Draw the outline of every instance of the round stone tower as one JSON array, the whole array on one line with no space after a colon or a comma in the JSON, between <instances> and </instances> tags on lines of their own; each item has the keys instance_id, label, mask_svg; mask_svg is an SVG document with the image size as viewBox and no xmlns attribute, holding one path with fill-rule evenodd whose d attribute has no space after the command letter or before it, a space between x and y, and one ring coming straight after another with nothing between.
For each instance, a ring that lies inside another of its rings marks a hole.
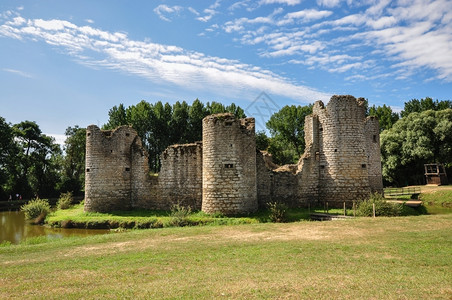
<instances>
[{"instance_id":1,"label":"round stone tower","mask_svg":"<svg viewBox=\"0 0 452 300\"><path fill-rule=\"evenodd\" d=\"M137 135L135 131L130 127L126 126L120 127L113 131L103 131L94 125L87 126L86 137L86 158L85 181L85 211L110 212L108 211L131 209L131 174L132 162L131 147Z\"/></svg>"},{"instance_id":2,"label":"round stone tower","mask_svg":"<svg viewBox=\"0 0 452 300\"><path fill-rule=\"evenodd\" d=\"M368 144L365 132L365 112L364 99L356 99L355 97L347 95L348 96L333 96L325 108L321 102L317 102L314 106L312 113L319 116L319 135L320 147L319 155L320 159L319 166L319 197L320 201L328 202L334 206L340 206L344 200L350 205L351 201L363 199L368 197L371 191L369 183L369 169L367 150Z\"/></svg>"},{"instance_id":3,"label":"round stone tower","mask_svg":"<svg viewBox=\"0 0 452 300\"><path fill-rule=\"evenodd\" d=\"M256 170L255 118L236 119L233 114L226 113L208 116L203 119L203 160L202 201L202 211L209 213L213 213L218 212L227 215L243 214L256 211L258 207L257 195Z\"/></svg>"}]
</instances>

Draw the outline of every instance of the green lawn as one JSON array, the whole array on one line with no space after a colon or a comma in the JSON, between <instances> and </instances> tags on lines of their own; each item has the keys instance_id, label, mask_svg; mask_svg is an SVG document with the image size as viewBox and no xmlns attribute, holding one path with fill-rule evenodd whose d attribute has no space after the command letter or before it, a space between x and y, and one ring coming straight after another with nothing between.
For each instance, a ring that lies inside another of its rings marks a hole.
<instances>
[{"instance_id":1,"label":"green lawn","mask_svg":"<svg viewBox=\"0 0 452 300\"><path fill-rule=\"evenodd\" d=\"M138 230L106 235L52 240L37 244L0 246L0 299L7 299L266 299L452 299L452 214L388 218L361 218L341 221L319 222L299 222L282 224L264 223L228 226L210 226Z\"/></svg>"}]
</instances>

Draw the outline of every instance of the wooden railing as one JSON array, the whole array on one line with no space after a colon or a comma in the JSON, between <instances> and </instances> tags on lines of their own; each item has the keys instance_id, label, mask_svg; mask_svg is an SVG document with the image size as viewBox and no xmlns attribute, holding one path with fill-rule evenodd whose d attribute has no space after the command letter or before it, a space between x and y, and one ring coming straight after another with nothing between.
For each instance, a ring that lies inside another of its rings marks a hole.
<instances>
[{"instance_id":1,"label":"wooden railing","mask_svg":"<svg viewBox=\"0 0 452 300\"><path fill-rule=\"evenodd\" d=\"M388 188L384 189L384 196L392 197L396 196L409 195L419 195L421 192L420 187L405 187L401 188Z\"/></svg>"}]
</instances>

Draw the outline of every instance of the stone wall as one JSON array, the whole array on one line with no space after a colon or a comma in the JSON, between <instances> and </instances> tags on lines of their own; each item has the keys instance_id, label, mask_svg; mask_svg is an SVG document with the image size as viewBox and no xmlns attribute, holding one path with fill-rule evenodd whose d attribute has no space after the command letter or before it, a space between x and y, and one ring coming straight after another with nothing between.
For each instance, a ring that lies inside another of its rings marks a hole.
<instances>
[{"instance_id":1,"label":"stone wall","mask_svg":"<svg viewBox=\"0 0 452 300\"><path fill-rule=\"evenodd\" d=\"M237 119L231 114L219 114L206 117L203 121L203 142L168 147L161 155L162 168L158 176L150 176L147 155L136 132L126 125L113 131L101 131L95 124L87 127L85 193L85 210L101 212L134 208L159 209L167 210L176 203L209 213L219 212L227 215L249 213L254 211L270 202L283 202L292 207L324 205L327 201L330 207L339 206L344 202L351 206L352 201L364 199L372 192L383 192L378 121L375 117L365 118L364 100L348 96L333 96L326 106L319 100L314 104L313 113L305 118L305 134L306 150L296 165L278 166L272 163L271 156L264 152L256 151L255 138L255 124L253 118Z\"/></svg>"},{"instance_id":2,"label":"stone wall","mask_svg":"<svg viewBox=\"0 0 452 300\"><path fill-rule=\"evenodd\" d=\"M124 126L112 131L101 131L96 125L91 125L87 127L86 136L86 159L85 182L85 210L104 212L116 210L125 210L131 208L132 191L131 186L132 180L132 144L137 137L136 133L132 128Z\"/></svg>"},{"instance_id":3,"label":"stone wall","mask_svg":"<svg viewBox=\"0 0 452 300\"><path fill-rule=\"evenodd\" d=\"M179 204L185 206L189 206L193 209L197 210L201 210L202 194L202 143L199 142L191 144L177 145L170 146L162 153L161 158L162 167L158 177L157 185L153 189L156 201L155 206L159 209L169 209L172 204Z\"/></svg>"},{"instance_id":4,"label":"stone wall","mask_svg":"<svg viewBox=\"0 0 452 300\"><path fill-rule=\"evenodd\" d=\"M237 214L253 212L258 209L256 174L256 155L255 132L255 123L254 118L236 119L233 114L226 113L209 116L203 119L203 152L202 211L209 213L220 212L224 214Z\"/></svg>"}]
</instances>

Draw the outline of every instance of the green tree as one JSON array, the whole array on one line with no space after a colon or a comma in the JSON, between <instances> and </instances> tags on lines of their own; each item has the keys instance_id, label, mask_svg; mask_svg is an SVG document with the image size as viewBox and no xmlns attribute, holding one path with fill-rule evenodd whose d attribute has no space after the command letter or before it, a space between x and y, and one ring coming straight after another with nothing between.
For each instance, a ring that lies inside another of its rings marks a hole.
<instances>
[{"instance_id":1,"label":"green tree","mask_svg":"<svg viewBox=\"0 0 452 300\"><path fill-rule=\"evenodd\" d=\"M303 153L305 148L304 131L304 125L305 117L312 113L312 105L302 106L293 106L285 106L279 111L272 115L266 125L270 132L271 136L269 151L272 155L276 163L282 164L295 163Z\"/></svg>"},{"instance_id":2,"label":"green tree","mask_svg":"<svg viewBox=\"0 0 452 300\"><path fill-rule=\"evenodd\" d=\"M257 131L256 134L256 146L257 150L261 150L263 151L267 150L270 144L270 139L269 139L264 131Z\"/></svg>"},{"instance_id":3,"label":"green tree","mask_svg":"<svg viewBox=\"0 0 452 300\"><path fill-rule=\"evenodd\" d=\"M380 132L384 130L392 128L392 127L399 119L399 115L396 113L392 111L391 107L384 104L383 106L378 106L377 108L374 104L373 106L369 108L369 115L371 116L375 116L378 118L379 122Z\"/></svg>"},{"instance_id":4,"label":"green tree","mask_svg":"<svg viewBox=\"0 0 452 300\"><path fill-rule=\"evenodd\" d=\"M126 110L126 119L128 123L122 125L129 125L133 127L137 132L139 137L142 139L143 145L148 146L150 138L151 130L151 124L154 117L153 106L147 102L143 100L136 105L129 106Z\"/></svg>"},{"instance_id":5,"label":"green tree","mask_svg":"<svg viewBox=\"0 0 452 300\"><path fill-rule=\"evenodd\" d=\"M18 150L14 142L14 138L13 131L10 124L8 124L4 118L0 117L0 199L6 199L12 193L10 185L8 185L8 181L10 181L11 172L14 172L15 168L14 163L14 157L16 157Z\"/></svg>"},{"instance_id":6,"label":"green tree","mask_svg":"<svg viewBox=\"0 0 452 300\"><path fill-rule=\"evenodd\" d=\"M437 100L433 101L433 99L429 97L420 100L416 99L413 99L407 102L405 102L404 107L404 111L403 109L400 116L405 117L414 112L418 112L418 113L429 110L433 110L436 111L445 109L450 108L452 108L452 101L448 100L444 100L440 101Z\"/></svg>"},{"instance_id":7,"label":"green tree","mask_svg":"<svg viewBox=\"0 0 452 300\"><path fill-rule=\"evenodd\" d=\"M65 132L66 138L64 146L65 155L62 163L63 167L61 182L59 186L59 191L64 193L71 192L75 195L81 195L84 188L85 168L86 137L86 128L80 128L77 124L73 127L68 127Z\"/></svg>"},{"instance_id":8,"label":"green tree","mask_svg":"<svg viewBox=\"0 0 452 300\"><path fill-rule=\"evenodd\" d=\"M188 134L188 141L194 142L202 140L202 121L204 117L208 114L206 109L203 104L200 100L196 99L189 108L188 115L189 121L187 130Z\"/></svg>"},{"instance_id":9,"label":"green tree","mask_svg":"<svg viewBox=\"0 0 452 300\"><path fill-rule=\"evenodd\" d=\"M448 167L452 166L452 108L438 111L428 110L420 113L414 112L396 122L392 128L384 131L381 135L381 146L383 173L384 180L389 183L401 186L411 184L420 184L424 183L424 169L423 165L427 163L438 162L444 163Z\"/></svg>"},{"instance_id":10,"label":"green tree","mask_svg":"<svg viewBox=\"0 0 452 300\"><path fill-rule=\"evenodd\" d=\"M113 129L123 125L128 125L131 123L130 122L127 118L127 113L125 108L123 104L122 103L118 105L120 106L115 106L110 109L108 113L109 117L108 121L102 128L106 130Z\"/></svg>"},{"instance_id":11,"label":"green tree","mask_svg":"<svg viewBox=\"0 0 452 300\"><path fill-rule=\"evenodd\" d=\"M191 133L187 129L189 125L189 105L185 101L181 102L177 101L172 108L172 116L170 122L171 133L170 144L177 144L186 143L190 141L189 134Z\"/></svg>"},{"instance_id":12,"label":"green tree","mask_svg":"<svg viewBox=\"0 0 452 300\"><path fill-rule=\"evenodd\" d=\"M11 177L14 181L12 189L17 193L19 193L28 198L32 196L36 193L41 196L52 196L56 193L55 188L58 178L58 163L61 152L59 145L55 143L54 139L43 134L38 125L34 122L28 121L24 121L12 126L14 137L20 150L15 160L17 165L16 173Z\"/></svg>"}]
</instances>

